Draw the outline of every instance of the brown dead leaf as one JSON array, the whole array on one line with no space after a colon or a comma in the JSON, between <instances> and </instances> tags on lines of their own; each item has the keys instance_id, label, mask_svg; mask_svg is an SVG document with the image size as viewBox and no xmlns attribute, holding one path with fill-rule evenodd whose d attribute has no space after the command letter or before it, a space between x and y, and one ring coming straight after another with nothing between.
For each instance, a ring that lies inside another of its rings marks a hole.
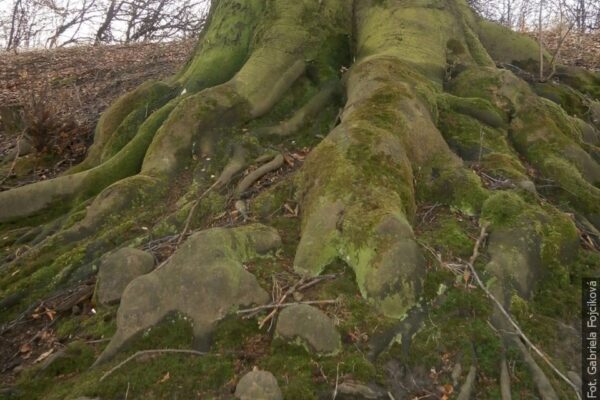
<instances>
[{"instance_id":1,"label":"brown dead leaf","mask_svg":"<svg viewBox=\"0 0 600 400\"><path fill-rule=\"evenodd\" d=\"M471 275L470 271L467 269L466 269L463 274L463 279L465 284L468 284L469 280L470 282Z\"/></svg>"},{"instance_id":2,"label":"brown dead leaf","mask_svg":"<svg viewBox=\"0 0 600 400\"><path fill-rule=\"evenodd\" d=\"M298 215L298 208L297 204L295 208L292 208L289 204L285 203L284 204L284 208L286 209L287 213L286 215L288 216L297 217Z\"/></svg>"},{"instance_id":3,"label":"brown dead leaf","mask_svg":"<svg viewBox=\"0 0 600 400\"><path fill-rule=\"evenodd\" d=\"M56 316L56 312L55 310L47 309L45 310L45 314L51 321L54 320L55 314Z\"/></svg>"},{"instance_id":4,"label":"brown dead leaf","mask_svg":"<svg viewBox=\"0 0 600 400\"><path fill-rule=\"evenodd\" d=\"M283 153L284 161L291 167L295 166L294 165L294 162L292 157L286 153L284 155Z\"/></svg>"},{"instance_id":5,"label":"brown dead leaf","mask_svg":"<svg viewBox=\"0 0 600 400\"><path fill-rule=\"evenodd\" d=\"M451 384L447 384L445 385L444 386L444 390L445 394L450 395L453 393L454 389L454 388Z\"/></svg>"},{"instance_id":6,"label":"brown dead leaf","mask_svg":"<svg viewBox=\"0 0 600 400\"><path fill-rule=\"evenodd\" d=\"M54 352L54 349L51 349L41 354L34 362L34 363L38 363L44 360Z\"/></svg>"},{"instance_id":7,"label":"brown dead leaf","mask_svg":"<svg viewBox=\"0 0 600 400\"><path fill-rule=\"evenodd\" d=\"M170 379L170 374L168 371L157 383L161 384L164 383Z\"/></svg>"},{"instance_id":8,"label":"brown dead leaf","mask_svg":"<svg viewBox=\"0 0 600 400\"><path fill-rule=\"evenodd\" d=\"M25 343L20 347L19 351L22 353L27 353L31 351L32 349L32 347L30 343Z\"/></svg>"}]
</instances>

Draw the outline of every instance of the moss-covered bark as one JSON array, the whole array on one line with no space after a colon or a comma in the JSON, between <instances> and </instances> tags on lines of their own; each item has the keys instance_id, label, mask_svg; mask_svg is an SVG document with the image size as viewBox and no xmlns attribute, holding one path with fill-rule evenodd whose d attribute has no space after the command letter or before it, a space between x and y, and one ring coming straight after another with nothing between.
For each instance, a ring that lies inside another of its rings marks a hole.
<instances>
[{"instance_id":1,"label":"moss-covered bark","mask_svg":"<svg viewBox=\"0 0 600 400\"><path fill-rule=\"evenodd\" d=\"M431 252L464 259L470 255L479 224L488 226L489 238L481 247L476 265L491 292L511 313L526 309L564 325L576 323L551 297L573 298L580 274L600 271L598 257L579 251L577 223L593 233L600 229L600 76L578 69L558 67L555 82L529 82L539 52L535 41L476 18L463 0L220 0L213 3L207 28L185 67L169 81L148 83L121 98L103 114L86 161L59 178L0 193L0 218L5 261L0 271L3 321L13 318L31 302L93 273L100 257L118 246L143 247L164 236L182 247L164 268L131 283L119 312L118 331L105 354L112 357L137 332L159 323L172 310L200 318L186 299L207 297L176 290L179 280L204 282L226 266L195 270L189 254L208 251L205 261L224 258L233 271L231 293L243 291L236 276L251 276L241 265L252 261L242 242L230 239L238 230L219 230L196 234L182 244L189 230L231 224L222 218L233 207L240 225L255 218L279 228L284 248L265 271L249 269L268 293L275 272L288 268L304 280L344 264L350 267L356 284L333 284L310 295L346 298L342 329L363 329L376 338L368 352L429 369L443 350L463 364L464 392L475 391L479 399L512 392L506 369L507 357L521 362L512 391L528 390L544 398L574 397L568 385L539 368L544 365L490 327L488 321L502 331L511 328L491 302L473 288L470 274L455 276L432 265ZM299 170L256 196L252 185L262 174L294 164L285 153L303 151L302 146L314 146ZM262 354L260 364L297 372L311 359L282 345L281 353ZM367 366L360 364L365 378L385 383L383 361L375 359ZM554 323L541 319L527 326L543 345L556 343L540 332L551 331ZM309 398L302 377L301 384L288 383L284 391L289 398ZM345 345L336 362L356 364L356 348ZM234 302L205 321L212 332ZM550 355L562 369L574 369L564 352ZM298 223L279 215L281 210L299 216ZM483 379L475 379L474 366Z\"/></svg>"}]
</instances>

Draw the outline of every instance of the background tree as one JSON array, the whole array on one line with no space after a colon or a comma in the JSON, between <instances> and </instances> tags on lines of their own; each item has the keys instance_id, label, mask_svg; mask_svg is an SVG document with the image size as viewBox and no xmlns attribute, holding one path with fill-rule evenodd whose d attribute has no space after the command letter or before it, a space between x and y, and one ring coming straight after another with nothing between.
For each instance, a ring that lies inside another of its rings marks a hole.
<instances>
[{"instance_id":1,"label":"background tree","mask_svg":"<svg viewBox=\"0 0 600 400\"><path fill-rule=\"evenodd\" d=\"M194 345L209 351L203 373L227 364L222 382L235 380L234 363L248 369L257 362L276 373L288 398L308 398L337 387L341 367L367 381L378 379L396 399L426 392L459 393L459 398L510 398L516 392L547 399L578 398L580 355L577 337L582 275L600 272L597 240L600 236L600 76L594 72L558 66L552 84L530 78L539 72L539 47L534 40L477 17L463 0L434 1L360 0L221 0L213 3L206 28L185 67L168 81L146 83L119 99L101 117L87 159L60 177L0 193L0 218L5 256L0 285L4 297L2 319L13 322L33 302L94 275L104 256L123 246L149 250L166 241L174 252L153 271L132 281L124 291L116 318L116 332L95 362L96 369L69 379L80 385L52 387L44 396L111 394L110 379L98 385L98 368L118 380L107 366L131 343L176 311L185 314ZM312 301L336 302L347 340L332 362L310 356L272 340L231 313L240 307L268 303L267 288L273 292L273 312L261 319L261 329L285 300L332 267L343 281L310 291ZM268 346L249 362L235 357L250 343ZM278 296L277 272L291 277L282 296ZM283 243L283 248L270 262L261 257ZM310 373L314 361L321 368L316 381ZM229 314L230 330L218 323Z\"/></svg>"},{"instance_id":2,"label":"background tree","mask_svg":"<svg viewBox=\"0 0 600 400\"><path fill-rule=\"evenodd\" d=\"M5 15L0 14L0 42L6 50L12 50L43 47L48 48L60 47L73 44L98 43L127 43L147 41L166 41L190 37L198 34L203 26L208 0L86 0L82 1L60 0L37 1L33 0L14 0L10 8L5 9Z\"/></svg>"}]
</instances>

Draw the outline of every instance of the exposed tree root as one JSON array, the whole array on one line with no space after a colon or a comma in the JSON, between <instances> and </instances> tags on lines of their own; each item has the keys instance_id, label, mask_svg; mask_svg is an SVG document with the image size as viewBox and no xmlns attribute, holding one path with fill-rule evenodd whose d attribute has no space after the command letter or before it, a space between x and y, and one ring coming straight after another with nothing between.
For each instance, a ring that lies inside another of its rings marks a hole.
<instances>
[{"instance_id":1,"label":"exposed tree root","mask_svg":"<svg viewBox=\"0 0 600 400\"><path fill-rule=\"evenodd\" d=\"M526 361L532 371L538 389L543 398L553 399L558 398L555 393L547 377L537 366L526 348L519 340L523 340L537 355L541 357L548 366L566 383L574 390L578 398L580 398L579 389L570 379L559 370L541 350L533 344L506 310L502 303L498 300L486 286L481 279L474 266L474 260L479 250L475 250L471 259L467 264L471 273L478 285L495 304L497 308L502 314L511 327L518 334L518 339L514 339L523 353ZM487 235L485 224L481 229L480 235L476 243L476 249L478 249L481 243Z\"/></svg>"},{"instance_id":2,"label":"exposed tree root","mask_svg":"<svg viewBox=\"0 0 600 400\"><path fill-rule=\"evenodd\" d=\"M500 380L500 384L501 400L511 400L512 398L511 392L510 377L507 364L506 358L503 356L501 363Z\"/></svg>"},{"instance_id":3,"label":"exposed tree root","mask_svg":"<svg viewBox=\"0 0 600 400\"><path fill-rule=\"evenodd\" d=\"M335 96L339 96L341 89L341 83L337 81L326 83L323 87L308 103L295 112L293 116L277 125L256 130L252 133L257 136L271 136L282 137L291 135L295 133L312 118L320 112L322 108L329 104Z\"/></svg>"},{"instance_id":4,"label":"exposed tree root","mask_svg":"<svg viewBox=\"0 0 600 400\"><path fill-rule=\"evenodd\" d=\"M473 364L470 368L466 378L457 397L457 400L468 400L472 398L472 394L474 390L476 378L476 373L477 369Z\"/></svg>"},{"instance_id":5,"label":"exposed tree root","mask_svg":"<svg viewBox=\"0 0 600 400\"><path fill-rule=\"evenodd\" d=\"M95 365L110 360L124 344L135 335L155 325L171 312L179 311L192 319L195 339L198 346L205 350L208 345L207 341L217 321L224 317L232 308L239 305L262 304L267 301L268 295L257 283L253 275L244 270L241 264L259 254L264 254L280 246L281 241L277 233L272 229L257 225L250 225L230 230L219 228L200 232L189 238L181 248L172 256L164 267L134 280L125 290L117 316L117 331ZM179 293L178 297L172 297L172 293ZM202 260L201 265L197 264L197 259Z\"/></svg>"},{"instance_id":6,"label":"exposed tree root","mask_svg":"<svg viewBox=\"0 0 600 400\"><path fill-rule=\"evenodd\" d=\"M253 184L265 175L270 172L274 171L278 169L282 166L284 162L284 158L282 154L277 154L272 160L259 167L255 170L251 172L240 181L237 186L235 192L236 197L242 196Z\"/></svg>"}]
</instances>

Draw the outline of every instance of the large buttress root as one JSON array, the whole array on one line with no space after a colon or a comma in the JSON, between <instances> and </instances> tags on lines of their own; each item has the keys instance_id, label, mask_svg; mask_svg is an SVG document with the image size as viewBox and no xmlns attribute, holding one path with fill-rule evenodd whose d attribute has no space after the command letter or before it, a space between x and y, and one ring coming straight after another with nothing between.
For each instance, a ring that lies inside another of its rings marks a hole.
<instances>
[{"instance_id":1,"label":"large buttress root","mask_svg":"<svg viewBox=\"0 0 600 400\"><path fill-rule=\"evenodd\" d=\"M446 41L420 36L411 17L417 16L424 19L437 20L452 17L446 12L435 9L394 3L387 9L369 6L370 2L360 2L356 10L359 58L347 77L347 104L341 118L341 124L309 155L300 179L302 210L302 236L293 265L298 271L312 275L320 273L337 256L353 267L361 293L373 301L389 316L400 317L416 303L424 270L424 261L410 224L415 211L415 192L432 193L443 192L450 202L470 210L468 202L477 202L477 195L462 203L456 194L477 184L472 175L463 169L461 161L452 153L434 123L436 106L431 102L439 91L446 60L439 54L445 54Z\"/></svg>"},{"instance_id":2,"label":"large buttress root","mask_svg":"<svg viewBox=\"0 0 600 400\"><path fill-rule=\"evenodd\" d=\"M171 312L180 312L191 319L197 343L205 344L215 323L226 315L233 307L254 304L263 304L269 300L269 296L258 284L253 275L243 269L242 263L279 247L281 243L278 233L274 229L259 225L248 225L243 227L232 229L215 228L192 235L164 266L151 273L136 279L128 285L123 295L117 315L117 332L112 338L108 346L97 360L96 365L112 358L123 345L128 340L138 333L155 325Z\"/></svg>"},{"instance_id":3,"label":"large buttress root","mask_svg":"<svg viewBox=\"0 0 600 400\"><path fill-rule=\"evenodd\" d=\"M143 148L135 147L144 161L140 168L139 161L130 169L117 167L104 172L104 164L98 165L99 171L91 177L89 167L97 164L105 158L107 164L120 154L129 155L125 150L132 145L143 130L139 130L124 148L119 149L131 133L118 131L124 123L130 131L129 117L145 110L147 92L164 87L173 90L171 86L158 84L145 86L124 97L106 113L99 126L97 145L91 150L89 162L84 163L81 172L0 194L0 221L6 222L41 213L55 206L69 204L70 200L84 198L95 194L108 185L136 173L164 181L189 166L195 156L214 155L220 142L233 139L222 136L221 128L235 126L265 114L287 91L290 86L304 73L309 45L328 38L336 27L322 26L310 27L300 24L301 17L311 12L318 12L321 5L317 2L302 3L278 2L272 11L275 17L264 30L248 59L228 82L195 93L183 92L173 108L170 104L155 112L164 120L144 123L154 127L151 145L145 139ZM183 74L173 88L192 80L191 86L197 89L199 81L217 83L223 73L217 67L205 68L211 57L201 58L206 53L213 54L216 50L211 46L201 46L199 57L204 61L193 62L188 66L193 72ZM218 25L214 28L227 53L232 47L238 51L239 42L225 40L231 26ZM327 11L344 13L343 9L348 7L333 1ZM244 10L251 13L262 7L252 2ZM330 78L331 66L323 65L324 78ZM271 47L269 42L276 39L282 41L283 46ZM315 35L311 28L318 28L320 35ZM31 202L22 202L24 198L36 199ZM230 2L221 2L220 9ZM150 119L158 120L152 114ZM89 194L86 188L93 188Z\"/></svg>"}]
</instances>

